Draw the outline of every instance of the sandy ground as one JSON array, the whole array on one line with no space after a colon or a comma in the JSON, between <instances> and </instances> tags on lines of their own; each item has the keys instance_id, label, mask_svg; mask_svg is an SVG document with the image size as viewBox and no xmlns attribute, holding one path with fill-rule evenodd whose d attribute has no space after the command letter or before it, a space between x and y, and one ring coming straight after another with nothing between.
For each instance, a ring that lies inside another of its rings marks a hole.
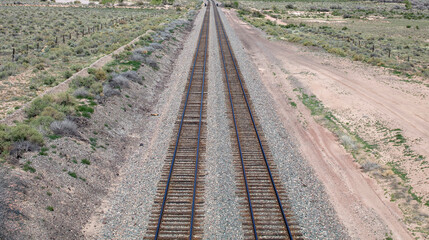
<instances>
[{"instance_id":1,"label":"sandy ground","mask_svg":"<svg viewBox=\"0 0 429 240\"><path fill-rule=\"evenodd\" d=\"M335 135L317 123L305 106L301 104L294 89L301 88L310 94L314 94L343 122L347 122L366 139L375 140L381 138L380 133L375 130L374 124L378 122L390 128L399 128L403 130L402 134L408 139L415 139L410 144L414 152L429 157L429 106L426 98L429 93L429 89L422 85L403 82L381 69L335 57L316 51L308 52L304 49L289 43L269 40L258 30L241 21L232 11L224 10L227 17L258 69L264 84L276 103L276 109L282 118L285 127L292 130L304 155L313 167L324 184L340 218L348 229L351 238L362 239L385 239L386 233L397 239L408 239L413 238L402 221L403 217L397 203L389 201L385 194L384 186L380 186L375 179L369 177L339 143ZM428 178L428 169L401 162L401 166L409 173L410 183L421 195L426 196L429 191ZM394 147L380 147L381 163L397 160L401 153ZM291 107L291 101L297 102L297 108Z\"/></svg>"}]
</instances>

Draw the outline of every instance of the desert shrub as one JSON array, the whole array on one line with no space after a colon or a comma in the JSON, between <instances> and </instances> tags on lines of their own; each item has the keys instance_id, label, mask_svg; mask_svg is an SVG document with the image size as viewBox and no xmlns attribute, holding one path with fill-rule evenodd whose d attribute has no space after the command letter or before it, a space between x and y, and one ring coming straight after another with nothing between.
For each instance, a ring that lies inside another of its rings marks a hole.
<instances>
[{"instance_id":1,"label":"desert shrub","mask_svg":"<svg viewBox=\"0 0 429 240\"><path fill-rule=\"evenodd\" d=\"M65 119L61 121L55 121L51 123L50 128L54 134L61 135L67 135L71 136L78 135L77 126L74 122L68 119Z\"/></svg>"},{"instance_id":2,"label":"desert shrub","mask_svg":"<svg viewBox=\"0 0 429 240\"><path fill-rule=\"evenodd\" d=\"M103 93L105 97L112 97L110 96L120 95L120 91L117 89L112 88L110 85L111 84L105 84L103 87Z\"/></svg>"},{"instance_id":3,"label":"desert shrub","mask_svg":"<svg viewBox=\"0 0 429 240\"><path fill-rule=\"evenodd\" d=\"M357 144L350 136L343 134L339 137L341 142L346 149L355 150L359 149L358 148Z\"/></svg>"},{"instance_id":4,"label":"desert shrub","mask_svg":"<svg viewBox=\"0 0 429 240\"><path fill-rule=\"evenodd\" d=\"M34 128L28 125L22 123L15 126L9 127L0 127L0 131L4 130L4 134L0 134L1 135L3 135L3 139L1 139L5 142L9 142L9 144L13 144L15 142L24 141L28 141L34 144L41 146L44 144L43 136Z\"/></svg>"},{"instance_id":5,"label":"desert shrub","mask_svg":"<svg viewBox=\"0 0 429 240\"><path fill-rule=\"evenodd\" d=\"M70 77L74 74L70 71L66 71L66 73L65 71L63 75L65 79L71 78Z\"/></svg>"},{"instance_id":6,"label":"desert shrub","mask_svg":"<svg viewBox=\"0 0 429 240\"><path fill-rule=\"evenodd\" d=\"M102 83L98 82L93 83L90 87L90 92L95 95L98 95L103 92L103 87Z\"/></svg>"},{"instance_id":7,"label":"desert shrub","mask_svg":"<svg viewBox=\"0 0 429 240\"><path fill-rule=\"evenodd\" d=\"M78 65L72 65L70 68L71 70L75 72L80 72L78 71L82 70L82 66Z\"/></svg>"},{"instance_id":8,"label":"desert shrub","mask_svg":"<svg viewBox=\"0 0 429 240\"><path fill-rule=\"evenodd\" d=\"M41 112L40 116L45 116L50 117L56 120L60 120L64 119L65 115L65 114L50 106L48 106Z\"/></svg>"},{"instance_id":9,"label":"desert shrub","mask_svg":"<svg viewBox=\"0 0 429 240\"><path fill-rule=\"evenodd\" d=\"M128 79L134 82L141 84L143 83L143 81L142 77L139 76L136 71L126 71L128 72L124 72L119 75L123 76Z\"/></svg>"},{"instance_id":10,"label":"desert shrub","mask_svg":"<svg viewBox=\"0 0 429 240\"><path fill-rule=\"evenodd\" d=\"M94 74L95 78L98 80L103 81L107 79L107 74L105 70L101 69L97 69Z\"/></svg>"},{"instance_id":11,"label":"desert shrub","mask_svg":"<svg viewBox=\"0 0 429 240\"><path fill-rule=\"evenodd\" d=\"M158 64L157 64L155 60L151 59L146 59L145 61L147 65L148 65L154 69L155 70L159 70Z\"/></svg>"},{"instance_id":12,"label":"desert shrub","mask_svg":"<svg viewBox=\"0 0 429 240\"><path fill-rule=\"evenodd\" d=\"M132 61L136 61L141 62L145 61L145 57L141 54L136 52L133 52L131 56L128 58Z\"/></svg>"},{"instance_id":13,"label":"desert shrub","mask_svg":"<svg viewBox=\"0 0 429 240\"><path fill-rule=\"evenodd\" d=\"M331 53L344 57L346 56L346 54L342 49L338 48L330 48L327 50L330 54Z\"/></svg>"},{"instance_id":14,"label":"desert shrub","mask_svg":"<svg viewBox=\"0 0 429 240\"><path fill-rule=\"evenodd\" d=\"M366 58L361 54L354 54L352 58L354 61L362 61Z\"/></svg>"},{"instance_id":15,"label":"desert shrub","mask_svg":"<svg viewBox=\"0 0 429 240\"><path fill-rule=\"evenodd\" d=\"M86 98L91 97L91 95L88 90L82 87L77 89L76 89L73 94L74 97L79 98Z\"/></svg>"},{"instance_id":16,"label":"desert shrub","mask_svg":"<svg viewBox=\"0 0 429 240\"><path fill-rule=\"evenodd\" d=\"M49 132L50 130L50 124L56 120L49 116L37 116L30 121L30 125L39 130L40 132L45 133Z\"/></svg>"},{"instance_id":17,"label":"desert shrub","mask_svg":"<svg viewBox=\"0 0 429 240\"><path fill-rule=\"evenodd\" d=\"M263 18L264 16L261 12L257 11L253 11L252 13L252 17Z\"/></svg>"},{"instance_id":18,"label":"desert shrub","mask_svg":"<svg viewBox=\"0 0 429 240\"><path fill-rule=\"evenodd\" d=\"M48 95L44 95L46 96L36 98L28 107L24 110L28 118L30 118L34 117L38 115L43 111L45 107L49 106L53 100L52 96Z\"/></svg>"},{"instance_id":19,"label":"desert shrub","mask_svg":"<svg viewBox=\"0 0 429 240\"><path fill-rule=\"evenodd\" d=\"M288 4L284 7L287 9L294 9L294 5L292 4Z\"/></svg>"},{"instance_id":20,"label":"desert shrub","mask_svg":"<svg viewBox=\"0 0 429 240\"><path fill-rule=\"evenodd\" d=\"M67 93L60 93L56 95L46 95L42 97L37 98L24 110L28 118L32 118L41 115L47 107L51 107L45 111L46 116L50 116L56 118L58 118L64 115L70 115L74 113L73 109L76 104L76 101L74 97Z\"/></svg>"},{"instance_id":21,"label":"desert shrub","mask_svg":"<svg viewBox=\"0 0 429 240\"><path fill-rule=\"evenodd\" d=\"M40 148L40 146L30 141L23 140L25 141L20 141L14 142L11 146L10 151L10 155L14 156L13 157L17 158L21 157L23 153L31 151L38 151Z\"/></svg>"},{"instance_id":22,"label":"desert shrub","mask_svg":"<svg viewBox=\"0 0 429 240\"><path fill-rule=\"evenodd\" d=\"M95 77L91 75L92 76L87 77L83 77L79 76L76 77L71 81L70 86L73 88L77 88L75 89L82 87L89 88L95 81Z\"/></svg>"},{"instance_id":23,"label":"desert shrub","mask_svg":"<svg viewBox=\"0 0 429 240\"><path fill-rule=\"evenodd\" d=\"M114 88L128 88L129 86L129 80L125 77L121 75L115 75L109 82L110 86Z\"/></svg>"},{"instance_id":24,"label":"desert shrub","mask_svg":"<svg viewBox=\"0 0 429 240\"><path fill-rule=\"evenodd\" d=\"M94 68L88 68L87 70L88 74L93 75L95 75L96 69Z\"/></svg>"},{"instance_id":25,"label":"desert shrub","mask_svg":"<svg viewBox=\"0 0 429 240\"><path fill-rule=\"evenodd\" d=\"M54 84L56 80L55 77L51 76L47 76L43 78L42 81L44 85L46 85L50 86Z\"/></svg>"},{"instance_id":26,"label":"desert shrub","mask_svg":"<svg viewBox=\"0 0 429 240\"><path fill-rule=\"evenodd\" d=\"M61 93L54 95L54 102L59 105L66 106L74 106L76 103L76 99L71 95L68 93L64 92L62 93Z\"/></svg>"},{"instance_id":27,"label":"desert shrub","mask_svg":"<svg viewBox=\"0 0 429 240\"><path fill-rule=\"evenodd\" d=\"M380 167L377 163L371 162L365 162L365 163L361 165L361 168L365 171L371 171L379 169Z\"/></svg>"},{"instance_id":28,"label":"desert shrub","mask_svg":"<svg viewBox=\"0 0 429 240\"><path fill-rule=\"evenodd\" d=\"M158 43L151 43L150 42L149 47L151 47L155 49L162 49L163 48L162 44Z\"/></svg>"}]
</instances>

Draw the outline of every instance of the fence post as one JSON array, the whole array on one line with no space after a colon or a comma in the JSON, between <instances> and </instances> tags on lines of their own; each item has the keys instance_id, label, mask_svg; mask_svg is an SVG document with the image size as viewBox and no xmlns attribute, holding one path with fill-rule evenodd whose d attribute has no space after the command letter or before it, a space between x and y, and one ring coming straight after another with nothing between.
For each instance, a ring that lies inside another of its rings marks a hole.
<instances>
[{"instance_id":1,"label":"fence post","mask_svg":"<svg viewBox=\"0 0 429 240\"><path fill-rule=\"evenodd\" d=\"M69 33L69 39L71 39L71 33Z\"/></svg>"},{"instance_id":2,"label":"fence post","mask_svg":"<svg viewBox=\"0 0 429 240\"><path fill-rule=\"evenodd\" d=\"M12 61L16 60L15 59L15 48L13 48L12 55Z\"/></svg>"},{"instance_id":3,"label":"fence post","mask_svg":"<svg viewBox=\"0 0 429 240\"><path fill-rule=\"evenodd\" d=\"M56 35L55 40L55 44L58 44L58 39Z\"/></svg>"},{"instance_id":4,"label":"fence post","mask_svg":"<svg viewBox=\"0 0 429 240\"><path fill-rule=\"evenodd\" d=\"M372 52L376 51L375 50L375 45L373 44L372 48Z\"/></svg>"}]
</instances>

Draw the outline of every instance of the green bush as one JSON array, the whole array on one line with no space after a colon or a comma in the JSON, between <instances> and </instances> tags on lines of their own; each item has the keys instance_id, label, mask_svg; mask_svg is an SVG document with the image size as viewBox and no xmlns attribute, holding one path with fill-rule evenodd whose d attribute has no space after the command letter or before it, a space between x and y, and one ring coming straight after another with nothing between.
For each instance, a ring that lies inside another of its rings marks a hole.
<instances>
[{"instance_id":1,"label":"green bush","mask_svg":"<svg viewBox=\"0 0 429 240\"><path fill-rule=\"evenodd\" d=\"M34 128L28 125L24 124L20 124L13 127L11 127L10 130L9 136L10 140L15 142L18 141L29 141L39 145L43 145L44 143L43 136Z\"/></svg>"},{"instance_id":2,"label":"green bush","mask_svg":"<svg viewBox=\"0 0 429 240\"><path fill-rule=\"evenodd\" d=\"M64 78L66 79L70 78L73 74L71 71L67 71L65 72L64 73Z\"/></svg>"},{"instance_id":3,"label":"green bush","mask_svg":"<svg viewBox=\"0 0 429 240\"><path fill-rule=\"evenodd\" d=\"M346 54L342 49L338 48L330 48L327 50L330 54L331 53L344 57L346 56Z\"/></svg>"},{"instance_id":4,"label":"green bush","mask_svg":"<svg viewBox=\"0 0 429 240\"><path fill-rule=\"evenodd\" d=\"M0 124L0 155L7 155L11 149L12 144L15 142L24 141L28 141L34 144L41 146L44 144L43 136L36 129L29 125L23 124L19 124L15 126L10 126L12 127L6 125Z\"/></svg>"},{"instance_id":5,"label":"green bush","mask_svg":"<svg viewBox=\"0 0 429 240\"><path fill-rule=\"evenodd\" d=\"M49 116L38 116L36 117L30 121L30 125L38 129L44 130L45 132L49 132L50 130L50 126L53 121L55 121L56 120Z\"/></svg>"},{"instance_id":6,"label":"green bush","mask_svg":"<svg viewBox=\"0 0 429 240\"><path fill-rule=\"evenodd\" d=\"M352 58L354 61L362 61L366 58L361 54L354 54Z\"/></svg>"},{"instance_id":7,"label":"green bush","mask_svg":"<svg viewBox=\"0 0 429 240\"><path fill-rule=\"evenodd\" d=\"M46 76L48 77L44 77L42 80L44 85L51 86L55 83L56 80L55 77L51 76Z\"/></svg>"},{"instance_id":8,"label":"green bush","mask_svg":"<svg viewBox=\"0 0 429 240\"><path fill-rule=\"evenodd\" d=\"M50 95L46 95L41 98L39 97L35 99L34 100L25 110L25 112L28 118L31 118L41 114L40 113L46 108L46 107L50 105L53 101L52 97Z\"/></svg>"},{"instance_id":9,"label":"green bush","mask_svg":"<svg viewBox=\"0 0 429 240\"><path fill-rule=\"evenodd\" d=\"M103 92L103 87L102 83L98 82L93 83L90 87L90 92L96 95L97 95Z\"/></svg>"},{"instance_id":10,"label":"green bush","mask_svg":"<svg viewBox=\"0 0 429 240\"><path fill-rule=\"evenodd\" d=\"M65 115L65 114L50 106L48 106L42 111L40 115L50 117L56 120L60 120L64 119Z\"/></svg>"},{"instance_id":11,"label":"green bush","mask_svg":"<svg viewBox=\"0 0 429 240\"><path fill-rule=\"evenodd\" d=\"M24 110L28 118L33 118L40 115L44 116L48 116L53 118L57 120L63 119L67 115L72 115L74 112L74 107L77 103L74 97L67 93L60 93L54 96L50 95L46 95L40 98L41 97L37 98L30 104L31 105Z\"/></svg>"},{"instance_id":12,"label":"green bush","mask_svg":"<svg viewBox=\"0 0 429 240\"><path fill-rule=\"evenodd\" d=\"M96 73L94 74L96 79L102 81L106 80L107 78L107 74L105 70L102 69L98 69L94 72Z\"/></svg>"},{"instance_id":13,"label":"green bush","mask_svg":"<svg viewBox=\"0 0 429 240\"><path fill-rule=\"evenodd\" d=\"M88 74L93 75L95 74L96 70L97 69L92 68L88 68L87 70Z\"/></svg>"},{"instance_id":14,"label":"green bush","mask_svg":"<svg viewBox=\"0 0 429 240\"><path fill-rule=\"evenodd\" d=\"M54 102L59 105L66 106L72 106L76 105L76 100L73 96L68 93L62 92L64 93L60 93L54 96Z\"/></svg>"},{"instance_id":15,"label":"green bush","mask_svg":"<svg viewBox=\"0 0 429 240\"><path fill-rule=\"evenodd\" d=\"M71 87L76 89L82 87L89 88L95 81L95 77L91 75L92 76L86 77L82 77L78 76L75 78L74 78L70 84Z\"/></svg>"}]
</instances>

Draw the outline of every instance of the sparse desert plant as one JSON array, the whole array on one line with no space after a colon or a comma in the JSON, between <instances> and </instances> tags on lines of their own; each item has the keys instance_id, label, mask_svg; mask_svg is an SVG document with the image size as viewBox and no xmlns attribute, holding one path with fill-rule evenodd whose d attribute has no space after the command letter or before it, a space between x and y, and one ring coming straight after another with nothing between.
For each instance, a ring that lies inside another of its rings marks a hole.
<instances>
[{"instance_id":1,"label":"sparse desert plant","mask_svg":"<svg viewBox=\"0 0 429 240\"><path fill-rule=\"evenodd\" d=\"M111 84L105 84L103 87L103 95L106 97L108 97L120 95L120 91L117 89L112 88L110 85Z\"/></svg>"},{"instance_id":2,"label":"sparse desert plant","mask_svg":"<svg viewBox=\"0 0 429 240\"><path fill-rule=\"evenodd\" d=\"M78 135L77 126L74 122L68 119L64 119L66 120L59 121L55 121L51 123L50 127L53 133L59 135L67 135L71 136Z\"/></svg>"},{"instance_id":3,"label":"sparse desert plant","mask_svg":"<svg viewBox=\"0 0 429 240\"><path fill-rule=\"evenodd\" d=\"M86 165L90 165L92 163L87 159L83 159L82 158L81 163Z\"/></svg>"},{"instance_id":4,"label":"sparse desert plant","mask_svg":"<svg viewBox=\"0 0 429 240\"><path fill-rule=\"evenodd\" d=\"M119 75L123 76L128 79L132 81L137 83L142 84L142 77L139 76L136 71L126 71L128 72L124 72Z\"/></svg>"},{"instance_id":5,"label":"sparse desert plant","mask_svg":"<svg viewBox=\"0 0 429 240\"><path fill-rule=\"evenodd\" d=\"M380 165L374 162L370 162L368 161L364 163L361 166L361 168L365 171L371 171L376 170L380 168Z\"/></svg>"},{"instance_id":6,"label":"sparse desert plant","mask_svg":"<svg viewBox=\"0 0 429 240\"><path fill-rule=\"evenodd\" d=\"M31 151L38 151L40 147L39 145L34 143L30 141L24 140L19 140L21 141L14 142L11 147L10 154L12 156L16 158L17 158L21 157L23 153Z\"/></svg>"},{"instance_id":7,"label":"sparse desert plant","mask_svg":"<svg viewBox=\"0 0 429 240\"><path fill-rule=\"evenodd\" d=\"M98 95L102 93L103 91L103 87L102 83L98 82L93 83L90 87L90 92L93 94Z\"/></svg>"},{"instance_id":8,"label":"sparse desert plant","mask_svg":"<svg viewBox=\"0 0 429 240\"><path fill-rule=\"evenodd\" d=\"M75 96L73 97L80 98L86 98L91 97L91 95L89 91L83 87L79 87L81 88L76 89L73 94Z\"/></svg>"},{"instance_id":9,"label":"sparse desert plant","mask_svg":"<svg viewBox=\"0 0 429 240\"><path fill-rule=\"evenodd\" d=\"M121 75L115 75L109 82L109 84L114 88L128 88L129 86L129 80L125 77Z\"/></svg>"},{"instance_id":10,"label":"sparse desert plant","mask_svg":"<svg viewBox=\"0 0 429 240\"><path fill-rule=\"evenodd\" d=\"M70 84L71 87L76 89L81 87L88 88L96 81L94 76L90 75L89 77L84 77L78 76L73 79Z\"/></svg>"}]
</instances>

